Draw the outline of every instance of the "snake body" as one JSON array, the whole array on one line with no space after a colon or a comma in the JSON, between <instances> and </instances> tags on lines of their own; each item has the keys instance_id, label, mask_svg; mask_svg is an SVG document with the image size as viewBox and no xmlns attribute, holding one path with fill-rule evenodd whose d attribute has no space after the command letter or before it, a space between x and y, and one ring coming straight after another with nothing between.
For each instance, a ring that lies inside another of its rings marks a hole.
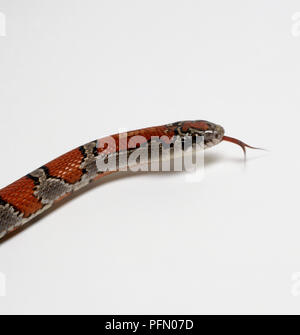
<instances>
[{"instance_id":1,"label":"snake body","mask_svg":"<svg viewBox=\"0 0 300 335\"><path fill-rule=\"evenodd\" d=\"M106 138L100 140L96 140L76 148L53 160L0 190L0 238L22 226L51 207L55 203L74 192L82 188L91 182L99 178L108 174L108 172L99 171L96 163L99 156L107 158L111 155L119 156L123 152L132 152L139 147L132 139L137 136L144 141L150 143L151 137L163 137L165 142L171 141L175 138L179 138L183 139L189 136L203 136L205 148L218 144L223 139L224 129L220 126L210 122L209 121L185 121L177 122L161 126L152 127L131 131L126 134L126 141L122 143L120 133L110 136L115 142L116 146L99 146L99 141L105 142Z\"/></svg>"}]
</instances>

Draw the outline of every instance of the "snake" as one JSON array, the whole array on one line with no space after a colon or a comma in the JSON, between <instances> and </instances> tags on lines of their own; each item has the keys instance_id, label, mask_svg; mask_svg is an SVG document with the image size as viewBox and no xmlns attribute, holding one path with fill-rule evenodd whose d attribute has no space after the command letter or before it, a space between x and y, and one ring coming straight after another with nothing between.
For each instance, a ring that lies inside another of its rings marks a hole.
<instances>
[{"instance_id":1,"label":"snake","mask_svg":"<svg viewBox=\"0 0 300 335\"><path fill-rule=\"evenodd\" d=\"M139 149L141 145L147 144L151 147L153 138L158 139L161 146L168 145L178 139L185 143L188 138L194 139L202 138L204 150L224 141L232 142L240 146L244 152L246 147L260 149L248 145L241 141L224 135L225 131L223 127L214 123L203 120L181 121L159 126L155 126L112 135L95 140L71 150L28 174L0 190L0 239L23 226L69 195L83 188L92 182L113 172L99 169L97 162L100 157L103 161L107 161L113 157L119 159L124 153L126 157Z\"/></svg>"}]
</instances>

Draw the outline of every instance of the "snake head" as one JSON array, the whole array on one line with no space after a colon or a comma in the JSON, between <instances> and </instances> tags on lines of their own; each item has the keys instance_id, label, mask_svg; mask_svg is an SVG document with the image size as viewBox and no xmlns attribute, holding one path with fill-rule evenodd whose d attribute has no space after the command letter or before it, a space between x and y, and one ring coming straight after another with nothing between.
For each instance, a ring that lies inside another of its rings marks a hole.
<instances>
[{"instance_id":1,"label":"snake head","mask_svg":"<svg viewBox=\"0 0 300 335\"><path fill-rule=\"evenodd\" d=\"M175 135L178 135L182 137L191 136L195 138L199 136L202 136L204 140L204 147L207 148L211 147L221 142L223 138L224 134L224 129L222 126L203 120L197 120L195 121L185 121L177 122L167 125L173 132L174 130Z\"/></svg>"}]
</instances>

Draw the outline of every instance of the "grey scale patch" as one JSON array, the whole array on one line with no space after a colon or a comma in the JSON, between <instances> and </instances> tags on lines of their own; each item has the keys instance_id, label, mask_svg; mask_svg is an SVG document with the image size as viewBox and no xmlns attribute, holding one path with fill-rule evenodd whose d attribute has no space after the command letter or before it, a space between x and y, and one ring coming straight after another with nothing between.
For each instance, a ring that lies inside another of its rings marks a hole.
<instances>
[{"instance_id":1,"label":"grey scale patch","mask_svg":"<svg viewBox=\"0 0 300 335\"><path fill-rule=\"evenodd\" d=\"M22 215L18 212L11 206L8 204L4 205L0 205L0 238L1 238L8 232L12 230L16 227L22 224Z\"/></svg>"},{"instance_id":2,"label":"grey scale patch","mask_svg":"<svg viewBox=\"0 0 300 335\"><path fill-rule=\"evenodd\" d=\"M83 160L80 166L80 168L86 171L86 172L82 177L80 181L73 186L73 191L77 190L85 186L98 175L98 170L96 162L96 157L94 153L96 148L97 148L97 141L93 141L83 146L85 152L85 156L86 156Z\"/></svg>"},{"instance_id":3,"label":"grey scale patch","mask_svg":"<svg viewBox=\"0 0 300 335\"><path fill-rule=\"evenodd\" d=\"M47 177L43 169L38 169L34 171L29 175L39 178L39 185L36 186L36 190L34 191L34 195L39 199L40 199L43 204L49 204L58 199L67 193L71 192L73 188L70 184L67 183L62 180L51 177Z\"/></svg>"},{"instance_id":4,"label":"grey scale patch","mask_svg":"<svg viewBox=\"0 0 300 335\"><path fill-rule=\"evenodd\" d=\"M87 178L92 178L96 176L98 171L97 168L96 162L96 158L94 152L94 151L97 146L96 140L83 146L86 156L80 166L81 169L85 169L87 172Z\"/></svg>"}]
</instances>

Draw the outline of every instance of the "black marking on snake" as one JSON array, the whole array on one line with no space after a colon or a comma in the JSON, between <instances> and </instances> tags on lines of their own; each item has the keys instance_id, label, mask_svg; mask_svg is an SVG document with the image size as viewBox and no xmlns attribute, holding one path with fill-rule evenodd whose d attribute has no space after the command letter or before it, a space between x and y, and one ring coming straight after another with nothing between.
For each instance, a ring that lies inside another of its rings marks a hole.
<instances>
[{"instance_id":1,"label":"black marking on snake","mask_svg":"<svg viewBox=\"0 0 300 335\"><path fill-rule=\"evenodd\" d=\"M40 184L39 178L37 177L32 176L31 174L27 174L26 177L27 178L32 180L33 182L34 180L34 185L37 186Z\"/></svg>"},{"instance_id":2,"label":"black marking on snake","mask_svg":"<svg viewBox=\"0 0 300 335\"><path fill-rule=\"evenodd\" d=\"M83 156L81 163L82 162L87 158L86 148L85 150L84 146L81 146L78 148L81 153Z\"/></svg>"},{"instance_id":3,"label":"black marking on snake","mask_svg":"<svg viewBox=\"0 0 300 335\"><path fill-rule=\"evenodd\" d=\"M44 165L45 166L42 166L39 168L43 170L45 174L47 179L50 178L54 178L50 175L49 168L48 167Z\"/></svg>"},{"instance_id":4,"label":"black marking on snake","mask_svg":"<svg viewBox=\"0 0 300 335\"><path fill-rule=\"evenodd\" d=\"M41 166L40 169L42 169L44 172L47 180L48 179L54 179L62 181L67 184L71 185L70 183L63 178L62 177L54 176L51 175L48 167L44 165L45 166Z\"/></svg>"},{"instance_id":5,"label":"black marking on snake","mask_svg":"<svg viewBox=\"0 0 300 335\"><path fill-rule=\"evenodd\" d=\"M0 197L0 205L3 206L7 205L8 203L5 201Z\"/></svg>"},{"instance_id":6,"label":"black marking on snake","mask_svg":"<svg viewBox=\"0 0 300 335\"><path fill-rule=\"evenodd\" d=\"M93 140L95 141L91 141L95 143L95 147L93 149L93 154L96 158L97 157L99 153L98 154L97 145L98 141L97 140Z\"/></svg>"}]
</instances>

